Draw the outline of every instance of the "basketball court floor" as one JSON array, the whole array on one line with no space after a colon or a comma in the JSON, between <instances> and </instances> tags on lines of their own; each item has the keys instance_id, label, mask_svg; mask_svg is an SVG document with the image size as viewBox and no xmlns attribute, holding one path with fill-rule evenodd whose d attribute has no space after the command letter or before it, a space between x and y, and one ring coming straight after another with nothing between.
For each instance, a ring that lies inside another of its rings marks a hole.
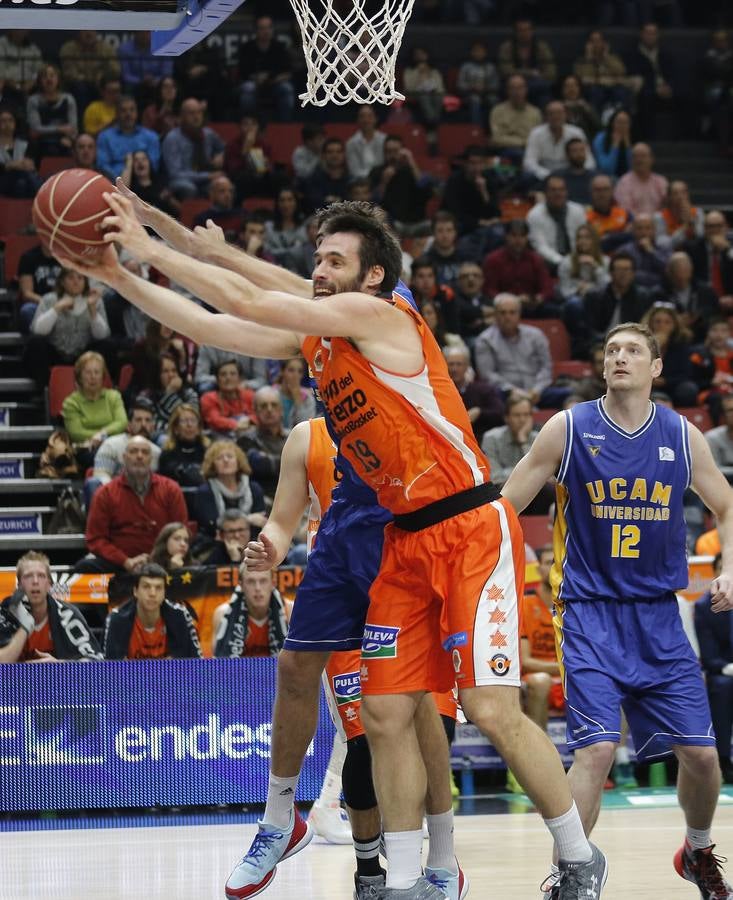
<instances>
[{"instance_id":1,"label":"basketball court floor","mask_svg":"<svg viewBox=\"0 0 733 900\"><path fill-rule=\"evenodd\" d=\"M223 897L223 884L236 859L248 848L256 828L253 814L222 814L74 820L52 819L0 822L2 853L0 896L3 900L102 900L205 900ZM603 900L618 900L664 898L668 900L697 900L697 889L676 875L671 860L683 837L682 815L675 806L672 788L608 793L594 838L609 856L610 873ZM547 833L525 799L504 795L494 800L464 800L457 809L456 844L461 864L471 880L470 898L486 900L539 900L538 886L547 873L550 845ZM348 847L315 842L279 867L276 878L262 896L268 900L349 900L352 895L353 851ZM713 833L721 855L733 857L733 788L725 788Z\"/></svg>"}]
</instances>

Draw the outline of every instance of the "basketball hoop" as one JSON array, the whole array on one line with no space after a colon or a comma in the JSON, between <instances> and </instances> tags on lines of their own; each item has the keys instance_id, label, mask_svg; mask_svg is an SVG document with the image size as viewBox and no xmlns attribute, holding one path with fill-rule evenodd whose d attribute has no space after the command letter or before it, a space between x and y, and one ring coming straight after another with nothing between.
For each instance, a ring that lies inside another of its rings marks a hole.
<instances>
[{"instance_id":1,"label":"basketball hoop","mask_svg":"<svg viewBox=\"0 0 733 900\"><path fill-rule=\"evenodd\" d=\"M300 27L307 68L307 89L300 97L303 106L309 103L320 107L330 103L344 105L350 102L391 104L395 99L404 100L404 96L395 90L395 71L396 59L415 0L290 0Z\"/></svg>"}]
</instances>

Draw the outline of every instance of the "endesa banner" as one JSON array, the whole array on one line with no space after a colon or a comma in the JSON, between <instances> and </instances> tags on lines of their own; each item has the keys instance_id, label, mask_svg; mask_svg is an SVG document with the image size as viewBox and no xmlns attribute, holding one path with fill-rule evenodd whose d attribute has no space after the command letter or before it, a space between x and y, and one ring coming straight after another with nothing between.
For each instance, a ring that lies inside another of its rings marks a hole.
<instances>
[{"instance_id":1,"label":"endesa banner","mask_svg":"<svg viewBox=\"0 0 733 900\"><path fill-rule=\"evenodd\" d=\"M158 660L2 666L0 681L0 812L243 803L264 803L266 796L276 664L274 658L248 658L233 660ZM318 796L332 746L334 730L323 702L316 737L309 749L298 791L298 798L312 801Z\"/></svg>"}]
</instances>

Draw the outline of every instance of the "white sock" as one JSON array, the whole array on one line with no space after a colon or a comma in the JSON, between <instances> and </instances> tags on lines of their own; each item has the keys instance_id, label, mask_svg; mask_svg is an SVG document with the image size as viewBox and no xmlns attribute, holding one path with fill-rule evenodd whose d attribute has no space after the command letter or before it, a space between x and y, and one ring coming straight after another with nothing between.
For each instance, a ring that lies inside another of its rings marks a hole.
<instances>
[{"instance_id":1,"label":"white sock","mask_svg":"<svg viewBox=\"0 0 733 900\"><path fill-rule=\"evenodd\" d=\"M454 847L454 831L453 810L451 809L444 813L426 816L429 835L429 848L426 866L433 869L438 868L447 870L453 873L457 873L457 865Z\"/></svg>"},{"instance_id":2,"label":"white sock","mask_svg":"<svg viewBox=\"0 0 733 900\"><path fill-rule=\"evenodd\" d=\"M692 850L706 849L711 846L712 842L711 837L711 829L694 829L688 826L686 832L687 842Z\"/></svg>"},{"instance_id":3,"label":"white sock","mask_svg":"<svg viewBox=\"0 0 733 900\"><path fill-rule=\"evenodd\" d=\"M575 802L565 814L553 819L543 819L546 825L552 834L557 848L559 859L563 861L582 862L590 860L592 856L592 851L584 833L583 828Z\"/></svg>"},{"instance_id":4,"label":"white sock","mask_svg":"<svg viewBox=\"0 0 733 900\"><path fill-rule=\"evenodd\" d=\"M630 763L630 755L627 746L618 746L615 751L615 763L621 765Z\"/></svg>"},{"instance_id":5,"label":"white sock","mask_svg":"<svg viewBox=\"0 0 733 900\"><path fill-rule=\"evenodd\" d=\"M416 831L396 832L385 832L384 837L388 864L386 880L386 887L392 889L399 889L403 890L414 886L422 874L421 861L421 854L423 837L421 829Z\"/></svg>"},{"instance_id":6,"label":"white sock","mask_svg":"<svg viewBox=\"0 0 733 900\"><path fill-rule=\"evenodd\" d=\"M346 744L336 733L333 746L321 791L315 805L322 806L339 806L342 789L342 783L341 774L346 754Z\"/></svg>"},{"instance_id":7,"label":"white sock","mask_svg":"<svg viewBox=\"0 0 733 900\"><path fill-rule=\"evenodd\" d=\"M296 788L299 779L299 775L292 777L279 777L270 772L268 783L267 801L262 821L277 828L286 829L290 823L291 813L293 809Z\"/></svg>"}]
</instances>

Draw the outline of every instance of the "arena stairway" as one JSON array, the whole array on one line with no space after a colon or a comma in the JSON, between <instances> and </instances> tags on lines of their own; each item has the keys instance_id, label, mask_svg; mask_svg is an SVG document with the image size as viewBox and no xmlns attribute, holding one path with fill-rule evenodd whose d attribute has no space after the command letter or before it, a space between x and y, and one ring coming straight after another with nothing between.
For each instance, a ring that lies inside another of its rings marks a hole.
<instances>
[{"instance_id":1,"label":"arena stairway","mask_svg":"<svg viewBox=\"0 0 733 900\"><path fill-rule=\"evenodd\" d=\"M709 209L715 208L733 211L733 160L722 158L716 143L700 141L672 141L654 140L652 144L655 156L655 171L663 173L670 180L681 179L687 182L693 204Z\"/></svg>"}]
</instances>

